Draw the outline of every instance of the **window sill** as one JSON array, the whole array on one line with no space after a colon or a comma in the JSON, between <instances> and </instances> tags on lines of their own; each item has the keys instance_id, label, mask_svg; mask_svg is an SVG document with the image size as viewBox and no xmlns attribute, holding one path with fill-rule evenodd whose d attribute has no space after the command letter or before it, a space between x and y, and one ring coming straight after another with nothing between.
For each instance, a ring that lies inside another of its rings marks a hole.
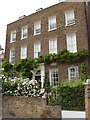
<instances>
[{"instance_id":1,"label":"window sill","mask_svg":"<svg viewBox=\"0 0 90 120\"><path fill-rule=\"evenodd\" d=\"M37 33L39 34L34 34L33 36L41 35L41 33Z\"/></svg>"},{"instance_id":2,"label":"window sill","mask_svg":"<svg viewBox=\"0 0 90 120\"><path fill-rule=\"evenodd\" d=\"M55 29L49 29L48 32L51 31L53 31L57 29L58 28L53 28Z\"/></svg>"},{"instance_id":3,"label":"window sill","mask_svg":"<svg viewBox=\"0 0 90 120\"><path fill-rule=\"evenodd\" d=\"M21 38L21 40L23 40L29 37L24 37L26 38Z\"/></svg>"},{"instance_id":4,"label":"window sill","mask_svg":"<svg viewBox=\"0 0 90 120\"><path fill-rule=\"evenodd\" d=\"M10 41L10 43L15 43L17 41Z\"/></svg>"},{"instance_id":5,"label":"window sill","mask_svg":"<svg viewBox=\"0 0 90 120\"><path fill-rule=\"evenodd\" d=\"M75 23L68 25L66 24L65 26L67 27L75 25L77 23Z\"/></svg>"}]
</instances>

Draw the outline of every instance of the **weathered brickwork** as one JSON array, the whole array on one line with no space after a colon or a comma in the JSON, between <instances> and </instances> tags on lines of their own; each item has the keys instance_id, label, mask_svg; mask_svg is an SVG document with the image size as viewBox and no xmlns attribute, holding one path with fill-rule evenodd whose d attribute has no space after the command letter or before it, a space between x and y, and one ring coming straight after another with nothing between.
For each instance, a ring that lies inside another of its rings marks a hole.
<instances>
[{"instance_id":1,"label":"weathered brickwork","mask_svg":"<svg viewBox=\"0 0 90 120\"><path fill-rule=\"evenodd\" d=\"M4 95L2 103L2 117L5 118L61 118L61 107L59 106L50 106L46 105L46 99L38 98L25 97L21 96L15 97L17 96L13 97L5 97Z\"/></svg>"},{"instance_id":2,"label":"weathered brickwork","mask_svg":"<svg viewBox=\"0 0 90 120\"><path fill-rule=\"evenodd\" d=\"M87 120L90 120L90 83L88 84L87 82L85 85L85 108L86 116ZM88 95L89 93L89 97Z\"/></svg>"},{"instance_id":3,"label":"weathered brickwork","mask_svg":"<svg viewBox=\"0 0 90 120\"><path fill-rule=\"evenodd\" d=\"M63 50L63 49L67 48L66 41L66 35L70 33L76 33L77 43L77 48L78 50L83 49L89 49L87 24L86 17L86 8L85 3L81 2L63 2L65 3L60 3L50 7L42 10L26 17L20 20L18 20L10 24L9 23L7 27L6 44L6 50L5 57L8 61L10 57L10 50L11 48L15 48L15 62L19 61L20 60L21 52L21 46L26 45L27 47L27 57L29 58L33 58L34 56L34 44L40 42L41 44L41 55L44 55L49 53L49 40L53 38L57 38L57 51ZM70 10L74 10L75 14L75 24L70 26L65 26L65 12L70 11ZM57 64L58 68L60 68L59 71L61 72L59 76L60 79L63 79L68 77L67 72L68 71L68 67L73 66L75 66L75 64ZM57 29L56 29L52 31L48 31L48 18L55 15L56 17L57 25ZM38 21L41 21L41 34L39 35L34 36L34 23ZM28 26L28 38L21 40L21 28L24 26ZM17 32L17 37L16 42L12 43L10 43L10 35L12 30L16 30ZM88 76L90 73L90 63L88 63ZM48 72L51 66L49 65L47 66L46 64L46 68ZM80 66L81 63L76 63L76 65ZM65 72L66 67L67 69ZM89 59L88 61L90 62ZM53 69L53 66L52 67Z\"/></svg>"}]
</instances>

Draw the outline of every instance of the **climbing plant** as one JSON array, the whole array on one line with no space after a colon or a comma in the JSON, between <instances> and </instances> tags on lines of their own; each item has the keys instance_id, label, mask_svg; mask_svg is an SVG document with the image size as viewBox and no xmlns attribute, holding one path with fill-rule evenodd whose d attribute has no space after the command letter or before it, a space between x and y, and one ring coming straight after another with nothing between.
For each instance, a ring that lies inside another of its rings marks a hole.
<instances>
[{"instance_id":1,"label":"climbing plant","mask_svg":"<svg viewBox=\"0 0 90 120\"><path fill-rule=\"evenodd\" d=\"M83 62L87 57L88 56L89 56L88 50L84 49L81 50L75 53L72 53L65 49L60 51L56 54L49 54L41 56L37 57L39 58L31 59L29 59L25 58L27 59L22 59L15 64L13 65L7 61L4 61L2 67L4 68L3 72L5 72L9 74L11 73L9 72L15 73L19 75L19 77L21 76L26 77L31 79L32 78L32 74L31 70L32 70L38 67L38 63L42 63L49 64L53 62L66 63L74 63L80 61L78 62ZM83 76L85 73L82 75Z\"/></svg>"},{"instance_id":2,"label":"climbing plant","mask_svg":"<svg viewBox=\"0 0 90 120\"><path fill-rule=\"evenodd\" d=\"M80 69L81 71L80 78L82 81L86 81L87 77L87 66L85 62L84 61L81 65Z\"/></svg>"}]
</instances>

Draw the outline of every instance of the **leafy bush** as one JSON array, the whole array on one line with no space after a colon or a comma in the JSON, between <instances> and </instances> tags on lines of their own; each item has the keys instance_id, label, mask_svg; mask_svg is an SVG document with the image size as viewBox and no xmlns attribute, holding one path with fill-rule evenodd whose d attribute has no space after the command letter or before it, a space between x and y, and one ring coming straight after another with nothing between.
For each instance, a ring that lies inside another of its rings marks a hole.
<instances>
[{"instance_id":1,"label":"leafy bush","mask_svg":"<svg viewBox=\"0 0 90 120\"><path fill-rule=\"evenodd\" d=\"M3 76L2 77L2 95L5 96L27 96L34 97L39 96L37 97L44 96L45 90L46 89L40 89L39 86L38 82L35 80L29 80L28 78L26 79L16 78L16 77L13 79Z\"/></svg>"},{"instance_id":2,"label":"leafy bush","mask_svg":"<svg viewBox=\"0 0 90 120\"><path fill-rule=\"evenodd\" d=\"M85 99L84 101L85 97L84 99L85 92L83 84L83 82L79 81L75 82L69 82L61 83L56 87L53 88L53 86L51 92L50 92L48 97L49 103L49 104L54 105L61 105L63 111L64 110L72 110L81 111L85 110Z\"/></svg>"},{"instance_id":3,"label":"leafy bush","mask_svg":"<svg viewBox=\"0 0 90 120\"><path fill-rule=\"evenodd\" d=\"M11 76L11 72L12 72L13 65L6 60L2 62L2 68L4 68L4 70L2 71L4 75L9 76Z\"/></svg>"},{"instance_id":4,"label":"leafy bush","mask_svg":"<svg viewBox=\"0 0 90 120\"><path fill-rule=\"evenodd\" d=\"M5 69L3 71L4 75L12 76L13 74L13 76L17 76L25 78L27 78L31 79L32 78L32 74L31 70L32 70L38 67L39 66L35 61L35 59L29 59L25 58L27 59L21 59L20 61L13 65L7 61L4 61L2 65L2 67Z\"/></svg>"}]
</instances>

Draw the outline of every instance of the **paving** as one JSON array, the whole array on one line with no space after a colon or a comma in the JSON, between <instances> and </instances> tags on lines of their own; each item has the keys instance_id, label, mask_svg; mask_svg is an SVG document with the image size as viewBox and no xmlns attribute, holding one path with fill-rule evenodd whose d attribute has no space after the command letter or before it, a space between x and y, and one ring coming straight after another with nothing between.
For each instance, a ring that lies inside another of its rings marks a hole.
<instances>
[{"instance_id":1,"label":"paving","mask_svg":"<svg viewBox=\"0 0 90 120\"><path fill-rule=\"evenodd\" d=\"M82 118L84 120L85 120L86 117L85 112L86 111L64 111L66 110L62 111L62 117L63 119L61 120L64 120L64 118L77 118L77 119L78 120L78 118Z\"/></svg>"}]
</instances>

